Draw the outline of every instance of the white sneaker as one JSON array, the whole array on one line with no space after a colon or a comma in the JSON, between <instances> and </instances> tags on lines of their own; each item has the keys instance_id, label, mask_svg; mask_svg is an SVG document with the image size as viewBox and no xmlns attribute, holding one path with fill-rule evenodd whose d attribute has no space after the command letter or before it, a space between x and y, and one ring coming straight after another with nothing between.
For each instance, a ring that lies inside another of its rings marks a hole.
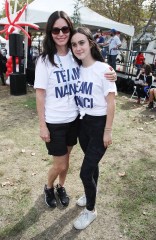
<instances>
[{"instance_id":1,"label":"white sneaker","mask_svg":"<svg viewBox=\"0 0 156 240\"><path fill-rule=\"evenodd\" d=\"M86 206L86 195L85 194L79 198L76 202L77 205L82 207Z\"/></svg>"},{"instance_id":2,"label":"white sneaker","mask_svg":"<svg viewBox=\"0 0 156 240\"><path fill-rule=\"evenodd\" d=\"M80 214L79 216L74 223L75 224L73 224L76 229L80 230L84 229L89 226L89 224L93 222L97 216L97 212L96 209L93 213L93 211L90 211L85 208Z\"/></svg>"}]
</instances>

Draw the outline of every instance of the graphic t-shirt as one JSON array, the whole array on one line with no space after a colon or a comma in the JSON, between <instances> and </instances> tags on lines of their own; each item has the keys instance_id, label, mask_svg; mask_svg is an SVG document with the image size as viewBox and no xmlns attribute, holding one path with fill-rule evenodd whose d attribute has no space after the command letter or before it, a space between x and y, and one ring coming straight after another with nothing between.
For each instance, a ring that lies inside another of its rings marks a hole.
<instances>
[{"instance_id":1,"label":"graphic t-shirt","mask_svg":"<svg viewBox=\"0 0 156 240\"><path fill-rule=\"evenodd\" d=\"M49 61L47 56L45 63L41 57L38 59L35 71L35 79L34 88L44 89L46 90L45 105L45 119L47 123L67 123L75 120L78 114L78 109L75 103L74 97L75 95L77 82L79 79L79 67L73 58L71 52L67 52L69 53L65 56L58 56L61 62L62 68L60 65L57 55L54 56L54 60L58 67L53 66Z\"/></svg>"},{"instance_id":2,"label":"graphic t-shirt","mask_svg":"<svg viewBox=\"0 0 156 240\"><path fill-rule=\"evenodd\" d=\"M89 67L85 68L81 66L80 69L80 78L77 83L77 90L75 100L80 112L81 117L82 117L86 114L94 116L98 116L107 115L107 103L105 97L111 92L117 92L115 82L111 82L107 80L106 79L104 75L104 74L113 69L107 64L102 62L96 61L94 64Z\"/></svg>"}]
</instances>

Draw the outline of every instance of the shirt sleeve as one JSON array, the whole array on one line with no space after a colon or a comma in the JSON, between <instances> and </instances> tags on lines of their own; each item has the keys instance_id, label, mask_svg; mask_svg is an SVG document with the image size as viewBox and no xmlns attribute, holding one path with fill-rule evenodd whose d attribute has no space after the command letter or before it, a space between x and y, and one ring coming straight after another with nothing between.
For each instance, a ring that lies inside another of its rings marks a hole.
<instances>
[{"instance_id":1,"label":"shirt sleeve","mask_svg":"<svg viewBox=\"0 0 156 240\"><path fill-rule=\"evenodd\" d=\"M103 70L101 74L102 75L102 79L101 79L102 81L103 93L105 97L111 92L112 92L116 93L114 94L117 95L117 90L116 83L111 81L107 80L105 76L105 73L108 73L113 70L111 70L112 68L107 64L106 64L104 72Z\"/></svg>"},{"instance_id":2,"label":"shirt sleeve","mask_svg":"<svg viewBox=\"0 0 156 240\"><path fill-rule=\"evenodd\" d=\"M46 63L40 56L39 58L36 65L35 70L35 77L34 88L46 89L48 84L48 73Z\"/></svg>"},{"instance_id":3,"label":"shirt sleeve","mask_svg":"<svg viewBox=\"0 0 156 240\"><path fill-rule=\"evenodd\" d=\"M116 45L120 45L121 43L120 38L118 37L116 37Z\"/></svg>"}]
</instances>

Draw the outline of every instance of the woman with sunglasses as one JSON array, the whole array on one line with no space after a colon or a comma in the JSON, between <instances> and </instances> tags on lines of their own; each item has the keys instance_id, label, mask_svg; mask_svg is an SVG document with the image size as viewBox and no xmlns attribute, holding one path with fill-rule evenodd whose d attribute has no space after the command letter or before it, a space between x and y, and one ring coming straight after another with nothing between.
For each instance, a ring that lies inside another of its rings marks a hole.
<instances>
[{"instance_id":1,"label":"woman with sunglasses","mask_svg":"<svg viewBox=\"0 0 156 240\"><path fill-rule=\"evenodd\" d=\"M45 38L43 44L43 52L37 61L35 73L35 82L34 87L36 90L36 96L37 110L39 118L40 136L45 143L49 154L53 156L53 164L48 173L48 183L44 186L45 200L46 204L50 207L56 207L57 205L55 194L57 194L60 201L63 206L68 206L69 202L69 198L64 187L66 177L69 165L69 156L73 146L77 143L78 117L78 110L74 98L76 90L76 86L79 79L79 66L74 60L71 52L69 48L70 44L71 33L73 30L72 22L65 12L61 11L56 11L50 15L47 24ZM109 71L107 76L108 80L115 80L116 76L113 71ZM57 177L59 182L55 188L54 183Z\"/></svg>"},{"instance_id":2,"label":"woman with sunglasses","mask_svg":"<svg viewBox=\"0 0 156 240\"><path fill-rule=\"evenodd\" d=\"M75 59L80 66L80 78L77 85L77 90L75 99L80 113L80 119L79 139L80 145L84 153L84 159L81 168L80 175L84 188L85 195L77 200L77 205L86 207L74 223L74 228L81 230L85 228L96 218L97 214L95 207L97 187L99 172L99 163L105 153L107 148L112 142L112 127L115 109L115 102L116 86L114 82L107 81L104 75L105 72L109 70L109 65L103 62L103 59L97 44L94 40L90 31L88 28L81 27L74 30L71 39L71 45L73 54ZM86 85L86 88L82 87Z\"/></svg>"}]
</instances>

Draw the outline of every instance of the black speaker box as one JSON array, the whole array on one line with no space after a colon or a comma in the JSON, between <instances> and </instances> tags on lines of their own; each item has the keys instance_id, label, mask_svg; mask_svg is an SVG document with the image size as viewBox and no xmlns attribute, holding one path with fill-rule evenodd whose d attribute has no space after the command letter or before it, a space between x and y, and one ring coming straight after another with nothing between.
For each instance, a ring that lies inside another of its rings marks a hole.
<instances>
[{"instance_id":1,"label":"black speaker box","mask_svg":"<svg viewBox=\"0 0 156 240\"><path fill-rule=\"evenodd\" d=\"M17 57L15 56L22 57L23 55L23 36L19 34L10 34L9 37L9 52L10 56L12 56Z\"/></svg>"},{"instance_id":2,"label":"black speaker box","mask_svg":"<svg viewBox=\"0 0 156 240\"><path fill-rule=\"evenodd\" d=\"M26 77L26 75L24 74L14 73L10 75L10 94L13 95L17 96L19 95L23 95L27 93Z\"/></svg>"}]
</instances>

